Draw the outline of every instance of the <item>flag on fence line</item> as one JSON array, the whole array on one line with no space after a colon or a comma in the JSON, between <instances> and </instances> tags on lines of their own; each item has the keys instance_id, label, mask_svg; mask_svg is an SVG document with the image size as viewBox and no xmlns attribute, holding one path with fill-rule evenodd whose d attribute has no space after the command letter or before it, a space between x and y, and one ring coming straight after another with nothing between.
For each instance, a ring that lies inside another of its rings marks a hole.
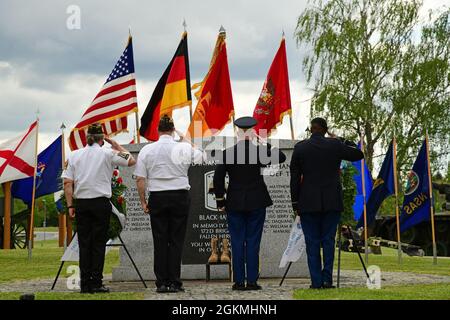
<instances>
[{"instance_id":1,"label":"flag on fence line","mask_svg":"<svg viewBox=\"0 0 450 320\"><path fill-rule=\"evenodd\" d=\"M390 196L394 194L394 166L393 162L394 158L394 153L393 142L391 142L389 146L384 160L377 178L373 184L373 187L370 196L366 197L367 201L366 203L366 207L367 225L370 226L374 221L379 208L384 200ZM357 227L362 227L364 223L363 217L360 217Z\"/></svg>"},{"instance_id":2,"label":"flag on fence line","mask_svg":"<svg viewBox=\"0 0 450 320\"><path fill-rule=\"evenodd\" d=\"M198 100L197 106L194 112L191 123L188 130L188 134L195 138L203 136L210 136L219 133L231 119L234 113L234 109L230 79L227 59L226 40L225 42L226 35L225 30L221 27L216 43L208 72L203 81L192 86L192 89L199 88L195 95ZM195 123L202 125L197 130Z\"/></svg>"},{"instance_id":3,"label":"flag on fence line","mask_svg":"<svg viewBox=\"0 0 450 320\"><path fill-rule=\"evenodd\" d=\"M102 123L104 133L110 136L127 130L127 115L137 111L137 104L136 85L133 54L132 39L130 36L126 47L107 79L105 83L88 108L83 115L79 123L72 130L69 137L69 146L72 151L84 147L86 143L87 127L92 124L97 123Z\"/></svg>"},{"instance_id":4,"label":"flag on fence line","mask_svg":"<svg viewBox=\"0 0 450 320\"><path fill-rule=\"evenodd\" d=\"M0 144L0 183L7 182L34 176L36 161L36 147L38 131L38 121L36 121L23 133Z\"/></svg>"},{"instance_id":5,"label":"flag on fence line","mask_svg":"<svg viewBox=\"0 0 450 320\"><path fill-rule=\"evenodd\" d=\"M424 140L412 169L407 176L407 183L405 189L404 201L402 206L400 220L400 230L403 232L408 229L419 223L430 219L430 207L432 204L430 199L430 195L428 167L427 144L426 140Z\"/></svg>"},{"instance_id":6,"label":"flag on fence line","mask_svg":"<svg viewBox=\"0 0 450 320\"><path fill-rule=\"evenodd\" d=\"M159 139L158 132L158 125L161 115L166 114L171 115L173 110L185 106L191 105L192 100L191 96L188 51L187 33L183 32L182 38L172 59L158 82L144 113L141 118L140 135L151 141L155 141Z\"/></svg>"},{"instance_id":7,"label":"flag on fence line","mask_svg":"<svg viewBox=\"0 0 450 320\"><path fill-rule=\"evenodd\" d=\"M62 189L62 185L60 176L62 171L62 138L60 136L55 140L43 151L38 155L36 175L36 189L35 198L53 193ZM27 178L15 181L12 186L12 196L21 200L30 206L32 201L33 177Z\"/></svg>"},{"instance_id":8,"label":"flag on fence line","mask_svg":"<svg viewBox=\"0 0 450 320\"><path fill-rule=\"evenodd\" d=\"M277 126L282 123L283 116L291 112L291 103L289 81L285 40L283 37L278 50L271 65L264 84L261 93L254 110L253 116L258 122L254 128L258 135L265 137L268 137Z\"/></svg>"},{"instance_id":9,"label":"flag on fence line","mask_svg":"<svg viewBox=\"0 0 450 320\"><path fill-rule=\"evenodd\" d=\"M354 202L353 206L354 218L357 222L362 215L364 210L364 197L362 184L363 184L362 180L361 167L361 161L356 161L351 164L356 168L357 172L353 175L353 179L356 185L356 193ZM372 176L365 160L364 163L364 180L366 204L371 194L373 184L372 180ZM358 147L361 151L361 144L359 141Z\"/></svg>"}]
</instances>

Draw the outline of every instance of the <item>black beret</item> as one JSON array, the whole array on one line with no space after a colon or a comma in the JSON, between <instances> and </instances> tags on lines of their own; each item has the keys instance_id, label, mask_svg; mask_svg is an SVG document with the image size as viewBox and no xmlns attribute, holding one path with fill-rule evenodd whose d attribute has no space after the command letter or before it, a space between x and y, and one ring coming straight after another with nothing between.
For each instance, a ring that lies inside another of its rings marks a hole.
<instances>
[{"instance_id":1,"label":"black beret","mask_svg":"<svg viewBox=\"0 0 450 320\"><path fill-rule=\"evenodd\" d=\"M253 127L257 124L257 120L255 118L251 117L242 117L235 120L234 123L237 127L244 129L248 129Z\"/></svg>"}]
</instances>

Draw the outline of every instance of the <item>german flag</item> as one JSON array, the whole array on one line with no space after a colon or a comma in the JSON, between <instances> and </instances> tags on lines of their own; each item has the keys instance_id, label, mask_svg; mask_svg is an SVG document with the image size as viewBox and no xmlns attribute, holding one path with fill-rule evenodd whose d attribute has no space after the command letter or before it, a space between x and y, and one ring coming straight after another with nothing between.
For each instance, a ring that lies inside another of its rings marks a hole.
<instances>
[{"instance_id":1,"label":"german flag","mask_svg":"<svg viewBox=\"0 0 450 320\"><path fill-rule=\"evenodd\" d=\"M219 133L231 120L234 113L234 109L230 79L227 59L226 40L226 33L222 26L215 46L208 73L202 82L193 86L192 89L200 88L195 94L198 99L198 103L189 126L188 133L191 137L196 138L211 136Z\"/></svg>"},{"instance_id":2,"label":"german flag","mask_svg":"<svg viewBox=\"0 0 450 320\"><path fill-rule=\"evenodd\" d=\"M166 114L170 115L174 109L190 105L192 101L190 87L190 78L188 52L187 33L184 32L175 54L169 64L162 76L158 82L145 111L141 119L140 135L151 141L157 141L159 138L157 129L161 114Z\"/></svg>"}]
</instances>

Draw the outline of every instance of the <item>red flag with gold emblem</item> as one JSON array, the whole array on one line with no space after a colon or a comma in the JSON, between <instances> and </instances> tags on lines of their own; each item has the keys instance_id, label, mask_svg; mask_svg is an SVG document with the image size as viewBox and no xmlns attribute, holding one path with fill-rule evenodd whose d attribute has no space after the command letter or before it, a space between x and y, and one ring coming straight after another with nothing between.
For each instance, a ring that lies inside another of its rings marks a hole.
<instances>
[{"instance_id":1,"label":"red flag with gold emblem","mask_svg":"<svg viewBox=\"0 0 450 320\"><path fill-rule=\"evenodd\" d=\"M203 82L194 85L193 88L201 87L195 94L198 99L198 103L193 116L188 132L193 137L210 136L219 133L231 119L234 113L234 107L228 66L226 44L225 40L226 36L225 31L221 28L215 47L209 70Z\"/></svg>"},{"instance_id":2,"label":"red flag with gold emblem","mask_svg":"<svg viewBox=\"0 0 450 320\"><path fill-rule=\"evenodd\" d=\"M261 93L254 110L253 116L258 122L254 128L259 135L265 137L270 135L283 120L284 115L291 113L291 103L286 51L285 41L284 36L279 48L271 65Z\"/></svg>"}]
</instances>

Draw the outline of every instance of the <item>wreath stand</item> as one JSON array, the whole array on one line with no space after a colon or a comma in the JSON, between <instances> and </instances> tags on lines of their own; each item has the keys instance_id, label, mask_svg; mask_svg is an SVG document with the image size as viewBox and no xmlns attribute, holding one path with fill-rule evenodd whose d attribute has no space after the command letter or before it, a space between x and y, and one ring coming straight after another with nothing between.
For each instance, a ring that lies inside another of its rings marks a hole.
<instances>
[{"instance_id":1,"label":"wreath stand","mask_svg":"<svg viewBox=\"0 0 450 320\"><path fill-rule=\"evenodd\" d=\"M106 246L113 247L123 247L132 264L145 288L148 288L138 268L130 254L123 240L120 235L118 235L118 239L119 239L121 243L117 244L106 244ZM52 285L51 290L54 290L54 288L59 277L65 262L66 261L61 261L61 263L56 276Z\"/></svg>"}]
</instances>

